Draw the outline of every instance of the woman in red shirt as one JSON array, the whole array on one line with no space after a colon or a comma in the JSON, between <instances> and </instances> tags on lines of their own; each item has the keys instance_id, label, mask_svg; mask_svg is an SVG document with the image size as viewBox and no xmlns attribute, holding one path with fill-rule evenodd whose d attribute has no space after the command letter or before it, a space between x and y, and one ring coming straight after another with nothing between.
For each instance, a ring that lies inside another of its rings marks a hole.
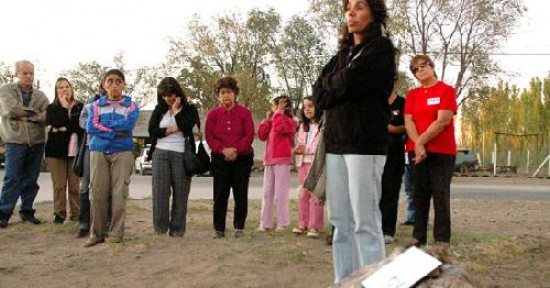
<instances>
[{"instance_id":1,"label":"woman in red shirt","mask_svg":"<svg viewBox=\"0 0 550 288\"><path fill-rule=\"evenodd\" d=\"M407 95L405 109L405 124L408 136L406 147L410 160L413 165L414 193L414 201L416 208L414 229L411 244L419 246L427 244L427 225L431 199L433 196L434 208L434 224L433 233L435 242L448 247L450 241L451 231L450 206L450 187L457 149L455 139L453 118L457 110L456 93L454 88L437 79L434 69L434 64L428 55L417 55L410 61L410 69L421 86L417 88L411 89Z\"/></svg>"},{"instance_id":2,"label":"woman in red shirt","mask_svg":"<svg viewBox=\"0 0 550 288\"><path fill-rule=\"evenodd\" d=\"M252 115L249 109L241 105L236 101L239 90L237 80L232 77L228 76L217 79L214 90L218 98L220 105L209 111L207 117L205 125L205 138L211 150L214 198L213 212L214 216L214 239L225 237L225 223L229 196L232 188L235 204L233 222L235 238L241 237L244 231L248 208L248 189L249 179L253 162L253 152L252 143L254 139L254 125Z\"/></svg>"}]
</instances>

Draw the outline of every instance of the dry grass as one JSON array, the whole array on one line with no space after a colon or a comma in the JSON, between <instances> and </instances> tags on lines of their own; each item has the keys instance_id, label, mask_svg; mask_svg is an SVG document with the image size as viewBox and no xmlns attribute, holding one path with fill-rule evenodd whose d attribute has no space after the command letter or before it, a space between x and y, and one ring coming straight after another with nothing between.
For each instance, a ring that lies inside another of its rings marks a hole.
<instances>
[{"instance_id":1,"label":"dry grass","mask_svg":"<svg viewBox=\"0 0 550 288\"><path fill-rule=\"evenodd\" d=\"M75 287L317 287L327 287L333 280L331 247L325 245L323 239L310 239L306 237L293 235L290 230L284 233L262 233L255 230L259 223L260 201L250 201L247 228L243 237L238 239L232 238L232 203L229 208L227 238L212 240L212 202L208 200L194 200L189 202L187 233L183 239L152 235L150 199L129 201L125 239L122 244L102 244L89 248L82 248L83 240L77 240L72 237L77 228L77 223L70 221L61 226L50 223L35 226L13 221L7 229L0 230L0 251L4 252L0 260L0 287L32 287L39 283L41 287L59 287L69 284ZM453 202L453 236L450 254L454 263L464 266L477 280L478 287L545 287L550 281L550 240L548 236L550 213L550 204L502 201L477 201L461 200ZM506 221L505 212L518 210L533 211L537 213L517 213L517 215L545 217L536 221L514 217L513 221ZM51 203L36 204L40 219L49 219ZM412 228L407 226L399 226L397 233L398 241L410 236ZM487 207L492 207L493 214L490 222L478 221L479 215ZM291 206L293 218L296 218L296 201ZM388 252L401 244L386 246ZM502 219L503 223L495 223L493 219ZM499 228L507 228L501 233L497 232Z\"/></svg>"}]
</instances>

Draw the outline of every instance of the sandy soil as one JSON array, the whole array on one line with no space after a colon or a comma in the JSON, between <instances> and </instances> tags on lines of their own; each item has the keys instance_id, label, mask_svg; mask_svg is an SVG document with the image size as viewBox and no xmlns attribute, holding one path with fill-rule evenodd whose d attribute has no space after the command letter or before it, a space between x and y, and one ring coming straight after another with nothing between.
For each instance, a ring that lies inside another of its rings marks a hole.
<instances>
[{"instance_id":1,"label":"sandy soil","mask_svg":"<svg viewBox=\"0 0 550 288\"><path fill-rule=\"evenodd\" d=\"M289 231L282 233L260 233L255 230L258 224L260 201L251 201L245 237L233 239L231 230L227 231L228 237L218 240L211 239L212 229L212 202L205 200L190 201L187 232L183 239L152 235L151 199L133 200L128 203L128 210L125 240L122 244L102 244L89 248L83 248L84 239L73 238L78 224L73 222L57 225L51 223L52 202L36 204L37 216L50 222L35 226L19 222L14 216L8 228L0 230L0 287L329 287L333 279L331 259L331 247L326 245L323 239L312 239L294 235ZM479 200L454 200L452 204L453 230L453 244L450 254L456 264L463 265L475 278L479 287L550 287L550 202ZM411 234L411 227L399 226L398 231L398 244ZM296 203L292 202L292 216L296 219ZM401 202L399 219L403 218L404 208ZM231 228L232 219L230 210L227 222ZM388 254L396 245L387 245Z\"/></svg>"}]
</instances>

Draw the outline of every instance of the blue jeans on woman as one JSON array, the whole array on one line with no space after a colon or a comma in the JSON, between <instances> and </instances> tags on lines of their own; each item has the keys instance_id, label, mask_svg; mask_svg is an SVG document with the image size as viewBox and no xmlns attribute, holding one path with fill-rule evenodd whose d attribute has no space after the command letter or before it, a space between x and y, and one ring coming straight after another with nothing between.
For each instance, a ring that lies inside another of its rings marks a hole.
<instances>
[{"instance_id":1,"label":"blue jeans on woman","mask_svg":"<svg viewBox=\"0 0 550 288\"><path fill-rule=\"evenodd\" d=\"M6 153L6 159L4 176L0 199L0 213L4 218L9 219L19 198L21 198L20 214L32 211L34 214L33 206L35 198L40 187L37 182L40 172L40 168L44 155L44 144L38 144L31 146L24 144L19 144L5 143Z\"/></svg>"},{"instance_id":2,"label":"blue jeans on woman","mask_svg":"<svg viewBox=\"0 0 550 288\"><path fill-rule=\"evenodd\" d=\"M335 284L339 282L362 266L376 263L385 258L385 250L380 209L379 204L381 196L381 185L383 169L386 159L386 155L338 155L328 153L326 160L326 190L330 221L335 228L333 239L333 261L335 273Z\"/></svg>"}]
</instances>

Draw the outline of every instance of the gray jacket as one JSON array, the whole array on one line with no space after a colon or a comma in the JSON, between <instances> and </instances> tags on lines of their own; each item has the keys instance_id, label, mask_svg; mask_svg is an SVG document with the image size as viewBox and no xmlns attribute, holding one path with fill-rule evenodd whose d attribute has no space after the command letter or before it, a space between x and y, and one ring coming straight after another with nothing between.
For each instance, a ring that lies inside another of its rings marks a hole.
<instances>
[{"instance_id":1,"label":"gray jacket","mask_svg":"<svg viewBox=\"0 0 550 288\"><path fill-rule=\"evenodd\" d=\"M22 91L17 83L10 83L0 87L0 136L4 143L33 145L45 143L45 135L46 109L49 104L49 100L43 92L34 88L28 107L24 107L22 99ZM24 121L16 120L16 118L29 115L24 109L34 109L36 113L33 116L29 117L29 121Z\"/></svg>"}]
</instances>

